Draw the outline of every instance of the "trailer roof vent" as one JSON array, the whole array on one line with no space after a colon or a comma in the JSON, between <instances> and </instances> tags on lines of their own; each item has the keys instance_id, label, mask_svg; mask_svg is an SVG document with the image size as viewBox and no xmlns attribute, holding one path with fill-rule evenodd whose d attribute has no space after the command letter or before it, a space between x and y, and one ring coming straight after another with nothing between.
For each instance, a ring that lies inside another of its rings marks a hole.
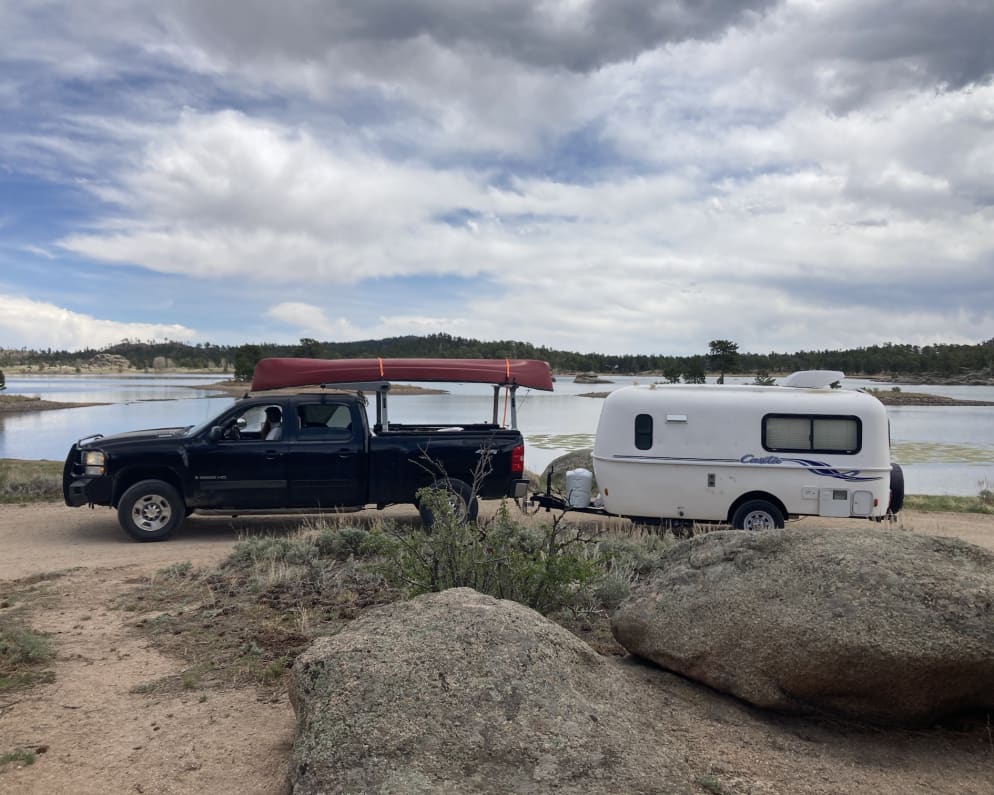
<instances>
[{"instance_id":1,"label":"trailer roof vent","mask_svg":"<svg viewBox=\"0 0 994 795\"><path fill-rule=\"evenodd\" d=\"M827 387L836 382L840 382L845 376L844 372L828 370L807 370L793 373L782 381L782 385L788 387L817 389Z\"/></svg>"}]
</instances>

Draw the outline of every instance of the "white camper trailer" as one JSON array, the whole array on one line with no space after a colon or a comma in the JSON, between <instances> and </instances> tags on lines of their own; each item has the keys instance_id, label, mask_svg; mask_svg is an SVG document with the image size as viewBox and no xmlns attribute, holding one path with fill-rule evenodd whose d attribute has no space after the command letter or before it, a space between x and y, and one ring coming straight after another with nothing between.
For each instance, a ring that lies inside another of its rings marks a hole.
<instances>
[{"instance_id":1,"label":"white camper trailer","mask_svg":"<svg viewBox=\"0 0 994 795\"><path fill-rule=\"evenodd\" d=\"M787 378L784 386L674 385L637 386L619 389L606 397L596 434L592 460L605 513L649 520L726 522L743 529L782 527L786 518L803 515L879 519L899 509L903 496L903 477L899 467L891 464L888 422L885 408L875 397L862 392L828 388L844 375L833 371L806 371Z\"/></svg>"}]
</instances>

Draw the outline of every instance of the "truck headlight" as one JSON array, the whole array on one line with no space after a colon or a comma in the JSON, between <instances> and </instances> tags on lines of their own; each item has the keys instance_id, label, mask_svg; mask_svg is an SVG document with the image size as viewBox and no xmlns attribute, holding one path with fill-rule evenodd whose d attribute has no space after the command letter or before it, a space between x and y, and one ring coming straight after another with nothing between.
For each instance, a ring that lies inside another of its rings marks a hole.
<instances>
[{"instance_id":1,"label":"truck headlight","mask_svg":"<svg viewBox=\"0 0 994 795\"><path fill-rule=\"evenodd\" d=\"M83 458L84 471L86 475L97 476L103 475L105 471L105 454L101 451L84 451Z\"/></svg>"}]
</instances>

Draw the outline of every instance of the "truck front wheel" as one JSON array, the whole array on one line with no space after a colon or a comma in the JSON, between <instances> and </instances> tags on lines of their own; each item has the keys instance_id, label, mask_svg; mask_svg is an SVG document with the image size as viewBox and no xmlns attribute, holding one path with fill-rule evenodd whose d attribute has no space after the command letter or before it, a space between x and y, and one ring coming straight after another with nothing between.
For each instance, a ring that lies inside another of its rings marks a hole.
<instances>
[{"instance_id":1,"label":"truck front wheel","mask_svg":"<svg viewBox=\"0 0 994 795\"><path fill-rule=\"evenodd\" d=\"M475 521L478 515L478 500L469 485L462 481L455 479L441 479L434 482L429 488L441 493L451 509L456 522L460 524ZM430 506L420 499L417 505L424 526L430 530L435 523L435 516Z\"/></svg>"},{"instance_id":2,"label":"truck front wheel","mask_svg":"<svg viewBox=\"0 0 994 795\"><path fill-rule=\"evenodd\" d=\"M764 500L749 500L742 504L734 513L732 522L733 528L753 531L778 528L784 528L784 518L780 510L773 504Z\"/></svg>"},{"instance_id":3,"label":"truck front wheel","mask_svg":"<svg viewBox=\"0 0 994 795\"><path fill-rule=\"evenodd\" d=\"M178 491L171 484L158 480L144 480L133 485L124 492L118 505L118 518L123 529L134 539L140 541L155 541L166 540L185 518L186 507Z\"/></svg>"}]
</instances>

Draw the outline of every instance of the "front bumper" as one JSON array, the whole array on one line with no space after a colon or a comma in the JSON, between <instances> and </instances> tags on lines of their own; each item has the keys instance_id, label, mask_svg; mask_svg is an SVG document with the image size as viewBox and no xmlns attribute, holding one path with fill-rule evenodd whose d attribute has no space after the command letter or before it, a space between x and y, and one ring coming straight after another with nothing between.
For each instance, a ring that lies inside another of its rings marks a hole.
<instances>
[{"instance_id":1,"label":"front bumper","mask_svg":"<svg viewBox=\"0 0 994 795\"><path fill-rule=\"evenodd\" d=\"M92 502L86 491L90 481L86 480L74 480L68 484L64 491L64 495L66 504L71 507L78 507Z\"/></svg>"},{"instance_id":2,"label":"front bumper","mask_svg":"<svg viewBox=\"0 0 994 795\"><path fill-rule=\"evenodd\" d=\"M109 478L102 477L94 478L77 478L66 482L63 489L65 504L71 507L78 507L89 504L112 505L112 483Z\"/></svg>"}]
</instances>

